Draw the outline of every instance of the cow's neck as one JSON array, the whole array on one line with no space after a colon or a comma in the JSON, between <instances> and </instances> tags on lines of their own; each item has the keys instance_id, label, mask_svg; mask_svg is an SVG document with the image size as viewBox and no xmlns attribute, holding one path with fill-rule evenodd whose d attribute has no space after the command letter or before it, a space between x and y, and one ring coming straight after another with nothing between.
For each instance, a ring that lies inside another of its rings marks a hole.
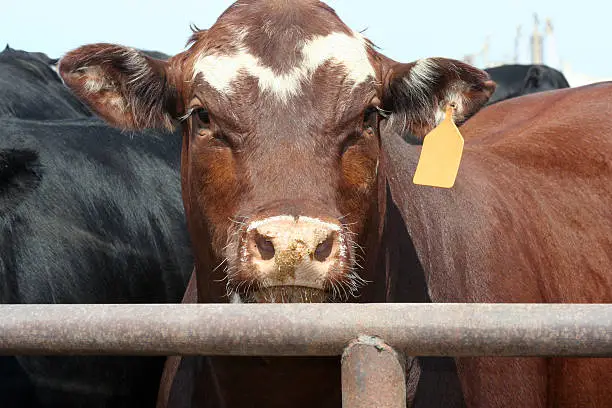
<instances>
[{"instance_id":1,"label":"cow's neck","mask_svg":"<svg viewBox=\"0 0 612 408\"><path fill-rule=\"evenodd\" d=\"M379 266L385 273L385 291L384 302L393 302L412 303L431 302L427 288L425 274L412 239L400 211L391 198L390 192L387 188L387 202L383 233Z\"/></svg>"},{"instance_id":2,"label":"cow's neck","mask_svg":"<svg viewBox=\"0 0 612 408\"><path fill-rule=\"evenodd\" d=\"M386 197L384 231L382 238L382 253L379 260L379 268L385 272L385 301L392 302L412 303L431 302L429 283L432 276L428 276L430 259L428 249L432 238L429 234L428 227L431 223L429 210L430 198L422 192L431 193L434 189L413 185L412 179L420 153L420 149L405 142L398 137L390 140L383 139L383 169L386 182ZM443 406L453 408L465 408L465 403L454 359L446 357L422 357L416 358L407 356L407 396L413 407L428 406ZM440 389L446 391L441 394Z\"/></svg>"},{"instance_id":3,"label":"cow's neck","mask_svg":"<svg viewBox=\"0 0 612 408\"><path fill-rule=\"evenodd\" d=\"M510 179L512 172L507 175L500 171L493 177L490 165L492 158L473 146L466 146L455 185L449 189L415 185L412 180L420 155L420 148L407 144L394 135L389 135L388 140L384 140L387 169L393 204L399 210L419 262L422 267L420 273L426 282L427 292L433 302L464 302L479 299L489 299L491 288L496 288L495 293L502 293L503 278L492 280L488 285L474 281L475 277L482 276L483 271L499 269L496 258L485 254L494 252L508 256L503 267L513 264L517 270L530 267L527 261L513 255L524 250L526 243L520 232L528 229L521 226L527 222L521 214L512 210L512 202L516 200L529 200L530 196L519 184L522 180ZM500 190L501 183L492 183L493 178L507 177L506 190ZM512 246L500 244L495 238L503 235ZM525 300L537 300L537 294L523 293ZM494 158L496 167L508 166L499 158ZM509 195L509 187L514 190Z\"/></svg>"},{"instance_id":4,"label":"cow's neck","mask_svg":"<svg viewBox=\"0 0 612 408\"><path fill-rule=\"evenodd\" d=\"M431 283L431 262L435 261L429 254L440 234L438 226L442 224L442 218L452 217L453 204L457 198L457 190L415 185L412 180L420 155L420 147L408 144L395 134L391 134L383 136L384 163L389 192L387 205L385 243L388 252L395 255L395 260L388 263L394 272L395 282L390 285L393 289L392 301L409 302L430 302Z\"/></svg>"}]
</instances>

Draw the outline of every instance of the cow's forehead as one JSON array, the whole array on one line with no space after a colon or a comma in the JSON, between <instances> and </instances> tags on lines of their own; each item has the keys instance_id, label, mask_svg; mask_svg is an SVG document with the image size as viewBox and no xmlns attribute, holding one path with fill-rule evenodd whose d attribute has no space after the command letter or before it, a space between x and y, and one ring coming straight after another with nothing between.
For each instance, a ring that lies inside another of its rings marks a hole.
<instances>
[{"instance_id":1,"label":"cow's forehead","mask_svg":"<svg viewBox=\"0 0 612 408\"><path fill-rule=\"evenodd\" d=\"M367 44L361 36L353 36L338 32L323 36L317 36L304 42L299 49L302 58L295 60L295 65L287 70L280 71L262 62L261 58L251 52L247 46L241 45L237 47L235 52L226 54L215 52L210 53L206 52L196 58L194 66L194 77L201 73L203 80L221 94L232 94L236 82L241 76L246 75L257 78L261 92L269 92L284 101L298 94L303 84L308 82L316 70L326 62L342 67L348 81L354 85L360 84L368 80L373 80L376 74L367 54Z\"/></svg>"},{"instance_id":2,"label":"cow's forehead","mask_svg":"<svg viewBox=\"0 0 612 408\"><path fill-rule=\"evenodd\" d=\"M361 34L350 30L336 18L327 33L309 31L308 19L300 19L301 25L293 27L292 35L282 35L287 33L287 26L271 17L263 24L248 24L248 20L224 27L225 35L216 37L214 27L205 34L206 46L193 48L198 53L192 56L193 70L193 79L199 78L220 94L231 95L241 86L241 80L249 77L257 80L259 91L272 96L283 102L300 95L302 89L322 66L332 66L337 69L332 70L344 86L355 87L367 81L374 81L376 73L369 56L371 45Z\"/></svg>"}]
</instances>

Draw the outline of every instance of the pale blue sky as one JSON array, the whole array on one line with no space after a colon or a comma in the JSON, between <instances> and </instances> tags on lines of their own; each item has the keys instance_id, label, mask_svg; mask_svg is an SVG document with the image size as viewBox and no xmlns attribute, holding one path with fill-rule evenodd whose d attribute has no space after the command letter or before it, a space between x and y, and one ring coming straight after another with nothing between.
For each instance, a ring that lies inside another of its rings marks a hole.
<instances>
[{"instance_id":1,"label":"pale blue sky","mask_svg":"<svg viewBox=\"0 0 612 408\"><path fill-rule=\"evenodd\" d=\"M554 26L558 53L565 62L570 63L573 70L592 77L612 77L612 36L610 18L612 14L612 2L601 0L568 1L538 0L485 1L481 0L454 1L362 0L328 0L328 4L335 8L342 19L355 30L369 29L364 33L390 57L405 62L428 56L443 56L461 59L465 54L476 53L482 48L486 37L490 36L489 60L508 61L513 58L516 26L522 24L523 37L521 42L522 62L529 62L528 38L533 29L533 12L539 13L543 32L544 19L551 18ZM0 9L0 44L8 43L14 48L45 52L54 58L79 45L95 42L111 42L173 54L181 51L190 33L188 25L194 23L202 28L209 27L232 1L222 0L141 0L137 1L121 0L89 1L59 0L52 1L34 0L3 0Z\"/></svg>"}]
</instances>

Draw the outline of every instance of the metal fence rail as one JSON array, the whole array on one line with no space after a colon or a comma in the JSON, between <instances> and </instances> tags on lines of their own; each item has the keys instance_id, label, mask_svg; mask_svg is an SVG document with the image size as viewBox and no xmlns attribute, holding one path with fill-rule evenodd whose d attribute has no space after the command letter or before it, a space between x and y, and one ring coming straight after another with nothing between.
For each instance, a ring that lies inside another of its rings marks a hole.
<instances>
[{"instance_id":1,"label":"metal fence rail","mask_svg":"<svg viewBox=\"0 0 612 408\"><path fill-rule=\"evenodd\" d=\"M483 356L612 356L612 305L590 304L298 304L257 304L237 305L187 304L141 305L0 305L0 355L25 354L196 355L339 356L351 341L361 335L377 336L392 347L409 355Z\"/></svg>"}]
</instances>

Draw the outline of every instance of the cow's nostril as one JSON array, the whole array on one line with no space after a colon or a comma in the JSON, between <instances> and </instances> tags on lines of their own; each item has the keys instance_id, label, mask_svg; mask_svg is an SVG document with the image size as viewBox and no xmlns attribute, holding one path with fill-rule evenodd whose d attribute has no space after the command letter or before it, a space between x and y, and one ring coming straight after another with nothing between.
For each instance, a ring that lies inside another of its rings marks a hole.
<instances>
[{"instance_id":1,"label":"cow's nostril","mask_svg":"<svg viewBox=\"0 0 612 408\"><path fill-rule=\"evenodd\" d=\"M319 262L323 262L330 256L334 242L335 234L332 233L321 243L316 247L314 254L314 258Z\"/></svg>"},{"instance_id":2,"label":"cow's nostril","mask_svg":"<svg viewBox=\"0 0 612 408\"><path fill-rule=\"evenodd\" d=\"M255 237L255 243L262 259L265 260L269 260L273 258L275 254L274 246L272 242L264 236L256 232Z\"/></svg>"}]
</instances>

